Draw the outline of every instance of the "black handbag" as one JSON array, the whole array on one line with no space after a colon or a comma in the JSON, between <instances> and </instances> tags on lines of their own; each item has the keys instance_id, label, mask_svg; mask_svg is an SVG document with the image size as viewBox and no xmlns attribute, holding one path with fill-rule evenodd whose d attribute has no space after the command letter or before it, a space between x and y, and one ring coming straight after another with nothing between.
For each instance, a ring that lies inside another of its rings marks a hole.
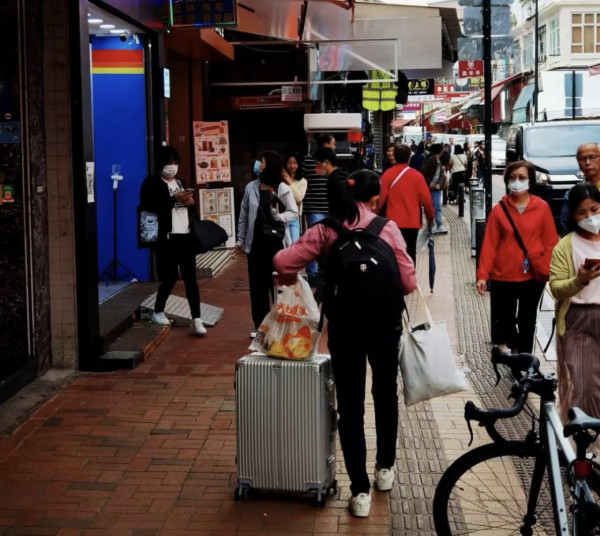
<instances>
[{"instance_id":1,"label":"black handbag","mask_svg":"<svg viewBox=\"0 0 600 536\"><path fill-rule=\"evenodd\" d=\"M214 222L209 220L197 220L193 219L190 224L190 231L194 245L195 253L200 254L205 253L219 246L224 246L228 238L227 231Z\"/></svg>"},{"instance_id":2,"label":"black handbag","mask_svg":"<svg viewBox=\"0 0 600 536\"><path fill-rule=\"evenodd\" d=\"M269 220L260 206L259 205L259 209L263 215L264 219L264 222L262 230L263 235L267 236L271 238L282 240L284 238L286 225L284 222L280 222L273 220Z\"/></svg>"}]
</instances>

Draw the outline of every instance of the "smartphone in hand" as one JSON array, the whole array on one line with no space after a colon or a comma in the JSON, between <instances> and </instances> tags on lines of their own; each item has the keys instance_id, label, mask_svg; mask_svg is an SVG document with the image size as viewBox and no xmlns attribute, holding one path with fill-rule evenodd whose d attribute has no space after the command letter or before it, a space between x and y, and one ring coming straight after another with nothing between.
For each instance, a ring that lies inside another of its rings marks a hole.
<instances>
[{"instance_id":1,"label":"smartphone in hand","mask_svg":"<svg viewBox=\"0 0 600 536\"><path fill-rule=\"evenodd\" d=\"M586 258L584 262L584 268L588 270L592 269L595 266L597 266L596 270L600 270L600 258Z\"/></svg>"}]
</instances>

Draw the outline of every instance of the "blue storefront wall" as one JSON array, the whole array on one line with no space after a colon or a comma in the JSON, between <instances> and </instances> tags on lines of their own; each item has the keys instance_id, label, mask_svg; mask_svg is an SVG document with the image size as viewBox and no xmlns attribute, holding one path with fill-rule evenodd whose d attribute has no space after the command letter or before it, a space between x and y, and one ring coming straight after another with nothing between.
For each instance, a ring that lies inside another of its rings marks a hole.
<instances>
[{"instance_id":1,"label":"blue storefront wall","mask_svg":"<svg viewBox=\"0 0 600 536\"><path fill-rule=\"evenodd\" d=\"M92 56L92 87L94 146L98 239L98 275L102 273L113 259L113 182L111 178L113 164L120 164L123 180L118 183L117 198L117 259L140 280L150 280L149 250L137 248L137 233L136 210L139 200L139 189L147 173L146 83L143 63L143 43L137 43L131 39L124 43L117 37L103 37L95 36L91 38ZM142 59L141 64L130 61L133 50L142 51L136 54ZM123 267L118 267L117 278L125 279Z\"/></svg>"}]
</instances>

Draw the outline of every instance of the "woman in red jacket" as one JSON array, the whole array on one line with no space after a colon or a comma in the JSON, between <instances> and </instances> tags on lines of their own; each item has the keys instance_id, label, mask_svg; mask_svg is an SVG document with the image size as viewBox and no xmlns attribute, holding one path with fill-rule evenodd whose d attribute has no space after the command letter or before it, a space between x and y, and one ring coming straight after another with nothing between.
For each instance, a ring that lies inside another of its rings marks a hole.
<instances>
[{"instance_id":1,"label":"woman in red jacket","mask_svg":"<svg viewBox=\"0 0 600 536\"><path fill-rule=\"evenodd\" d=\"M525 255L517 240L512 226L500 203L493 207L488 220L476 275L476 286L480 295L484 296L487 281L490 281L491 327L492 344L499 346L502 351L532 352L538 304L546 282L534 279L529 263L525 261ZM505 170L504 179L509 195L505 195L501 201L510 215L528 252L544 250L543 257L549 265L552 251L559 239L548 203L529 192L535 186L536 170L531 162L519 161L511 164Z\"/></svg>"}]
</instances>

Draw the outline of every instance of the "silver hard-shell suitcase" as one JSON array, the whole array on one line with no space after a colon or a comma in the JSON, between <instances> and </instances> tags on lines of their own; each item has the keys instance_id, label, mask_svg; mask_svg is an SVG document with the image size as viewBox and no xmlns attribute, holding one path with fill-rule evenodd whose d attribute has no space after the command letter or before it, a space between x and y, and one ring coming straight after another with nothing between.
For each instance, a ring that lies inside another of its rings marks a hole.
<instances>
[{"instance_id":1,"label":"silver hard-shell suitcase","mask_svg":"<svg viewBox=\"0 0 600 536\"><path fill-rule=\"evenodd\" d=\"M310 360L300 361L283 360L255 354L241 358L237 363L235 376L238 485L235 491L235 499L246 498L250 489L273 490L286 492L311 493L317 505L324 505L327 493L335 494L337 490L335 449L336 415L334 405L334 387L330 357L325 355L317 355Z\"/></svg>"}]
</instances>

